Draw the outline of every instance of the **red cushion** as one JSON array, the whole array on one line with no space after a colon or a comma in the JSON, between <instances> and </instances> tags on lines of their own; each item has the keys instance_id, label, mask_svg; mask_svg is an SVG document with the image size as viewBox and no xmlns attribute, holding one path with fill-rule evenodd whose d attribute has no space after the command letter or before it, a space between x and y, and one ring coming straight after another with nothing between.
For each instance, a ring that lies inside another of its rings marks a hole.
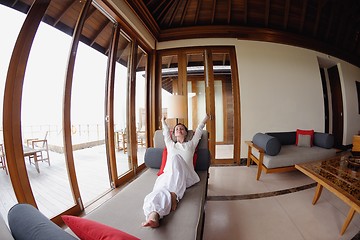
<instances>
[{"instance_id":1,"label":"red cushion","mask_svg":"<svg viewBox=\"0 0 360 240\"><path fill-rule=\"evenodd\" d=\"M313 146L314 130L305 130L297 129L296 134L296 145L298 145L298 136L299 134L304 135L309 135L311 136L311 140L310 145Z\"/></svg>"},{"instance_id":2,"label":"red cushion","mask_svg":"<svg viewBox=\"0 0 360 240\"><path fill-rule=\"evenodd\" d=\"M167 156L167 148L165 147L162 154L162 161L161 166L157 174L159 177L162 174L166 164ZM197 147L194 153L193 160L193 164L194 168L196 167L197 155Z\"/></svg>"},{"instance_id":3,"label":"red cushion","mask_svg":"<svg viewBox=\"0 0 360 240\"><path fill-rule=\"evenodd\" d=\"M162 154L162 159L161 166L157 174L159 176L162 174L166 164L167 156L167 148L165 147Z\"/></svg>"},{"instance_id":4,"label":"red cushion","mask_svg":"<svg viewBox=\"0 0 360 240\"><path fill-rule=\"evenodd\" d=\"M140 239L122 231L100 223L87 219L79 217L67 215L62 215L62 219L71 230L82 240L138 240Z\"/></svg>"}]
</instances>

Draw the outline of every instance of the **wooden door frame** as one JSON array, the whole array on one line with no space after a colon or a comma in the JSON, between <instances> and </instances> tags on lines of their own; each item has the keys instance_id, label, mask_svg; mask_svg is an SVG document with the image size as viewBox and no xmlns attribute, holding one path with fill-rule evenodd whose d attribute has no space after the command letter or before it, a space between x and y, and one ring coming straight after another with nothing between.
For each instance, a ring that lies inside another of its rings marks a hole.
<instances>
[{"instance_id":1,"label":"wooden door frame","mask_svg":"<svg viewBox=\"0 0 360 240\"><path fill-rule=\"evenodd\" d=\"M205 72L208 71L208 81L211 85L214 81L213 71L209 71L213 69L211 56L208 54L214 51L224 51L228 52L230 56L231 74L234 104L234 140L233 163L240 164L241 127L240 108L240 93L235 46L209 46L205 47L191 47L168 49L157 51L156 64L156 77L157 86L155 94L158 97L154 103L158 107L158 111L156 111L155 121L155 126L161 126L161 88L162 90L161 82L162 74L161 76L162 60L162 56L179 55L183 56L190 53L208 53L203 55L208 57L204 59ZM215 134L215 108L214 89L209 86L206 93L207 105L206 113L210 113L211 117L207 124L207 128L210 134L209 144L211 153L213 157L212 164L215 164L215 141L216 143ZM183 93L187 97L187 84L183 84L182 87L186 89ZM229 163L229 160L224 161L218 160L219 164ZM208 62L205 65L205 60ZM184 57L180 58L184 60Z\"/></svg>"}]
</instances>

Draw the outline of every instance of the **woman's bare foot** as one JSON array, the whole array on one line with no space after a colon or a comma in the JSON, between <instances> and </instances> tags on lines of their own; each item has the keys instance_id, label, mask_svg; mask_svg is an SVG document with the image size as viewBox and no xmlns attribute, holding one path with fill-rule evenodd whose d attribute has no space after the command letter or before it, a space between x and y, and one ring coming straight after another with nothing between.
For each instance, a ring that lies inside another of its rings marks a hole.
<instances>
[{"instance_id":1,"label":"woman's bare foot","mask_svg":"<svg viewBox=\"0 0 360 240\"><path fill-rule=\"evenodd\" d=\"M171 196L171 211L175 211L177 207L177 196L174 192L170 192Z\"/></svg>"},{"instance_id":2,"label":"woman's bare foot","mask_svg":"<svg viewBox=\"0 0 360 240\"><path fill-rule=\"evenodd\" d=\"M147 221L143 223L142 224L143 227L148 227L155 228L159 227L159 217L160 217L158 213L156 212L151 212L148 217Z\"/></svg>"}]
</instances>

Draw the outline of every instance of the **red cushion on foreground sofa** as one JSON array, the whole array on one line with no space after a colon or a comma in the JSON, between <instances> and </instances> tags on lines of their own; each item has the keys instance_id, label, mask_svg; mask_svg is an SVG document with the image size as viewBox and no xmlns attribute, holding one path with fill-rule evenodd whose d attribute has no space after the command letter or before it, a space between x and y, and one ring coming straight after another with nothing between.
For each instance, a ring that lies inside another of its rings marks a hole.
<instances>
[{"instance_id":1,"label":"red cushion on foreground sofa","mask_svg":"<svg viewBox=\"0 0 360 240\"><path fill-rule=\"evenodd\" d=\"M138 240L140 239L122 231L100 223L87 219L79 217L67 215L62 215L62 219L71 230L82 240Z\"/></svg>"},{"instance_id":2,"label":"red cushion on foreground sofa","mask_svg":"<svg viewBox=\"0 0 360 240\"><path fill-rule=\"evenodd\" d=\"M297 129L296 132L296 145L298 145L298 136L299 134L304 135L310 135L311 137L310 147L311 146L313 146L314 132L314 130L305 130Z\"/></svg>"},{"instance_id":3,"label":"red cushion on foreground sofa","mask_svg":"<svg viewBox=\"0 0 360 240\"><path fill-rule=\"evenodd\" d=\"M166 164L167 158L167 148L165 147L162 154L162 162L159 170L157 174L159 177L162 174ZM194 168L196 167L197 153L197 148L196 148L193 158L193 164Z\"/></svg>"}]
</instances>

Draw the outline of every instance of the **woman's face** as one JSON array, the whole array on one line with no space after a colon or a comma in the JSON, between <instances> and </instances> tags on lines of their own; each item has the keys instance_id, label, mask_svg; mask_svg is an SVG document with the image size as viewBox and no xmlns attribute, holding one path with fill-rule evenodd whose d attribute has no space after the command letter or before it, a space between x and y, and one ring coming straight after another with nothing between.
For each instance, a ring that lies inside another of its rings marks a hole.
<instances>
[{"instance_id":1,"label":"woman's face","mask_svg":"<svg viewBox=\"0 0 360 240\"><path fill-rule=\"evenodd\" d=\"M184 136L184 138L187 134L187 132L184 126L182 125L177 125L175 128L175 134L176 138L178 136Z\"/></svg>"}]
</instances>

